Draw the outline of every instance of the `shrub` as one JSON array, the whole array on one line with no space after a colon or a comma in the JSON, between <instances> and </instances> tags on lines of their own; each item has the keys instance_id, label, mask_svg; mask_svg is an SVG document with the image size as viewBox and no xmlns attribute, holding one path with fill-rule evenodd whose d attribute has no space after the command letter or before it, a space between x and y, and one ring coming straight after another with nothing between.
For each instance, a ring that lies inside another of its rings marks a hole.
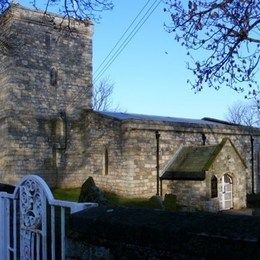
<instances>
[{"instance_id":1,"label":"shrub","mask_svg":"<svg viewBox=\"0 0 260 260\"><path fill-rule=\"evenodd\" d=\"M165 194L165 198L164 199L163 204L166 210L168 210L175 211L177 208L177 202L176 195L170 194Z\"/></svg>"},{"instance_id":2,"label":"shrub","mask_svg":"<svg viewBox=\"0 0 260 260\"><path fill-rule=\"evenodd\" d=\"M247 206L250 207L255 207L260 208L260 193L256 193L258 194L247 194Z\"/></svg>"}]
</instances>

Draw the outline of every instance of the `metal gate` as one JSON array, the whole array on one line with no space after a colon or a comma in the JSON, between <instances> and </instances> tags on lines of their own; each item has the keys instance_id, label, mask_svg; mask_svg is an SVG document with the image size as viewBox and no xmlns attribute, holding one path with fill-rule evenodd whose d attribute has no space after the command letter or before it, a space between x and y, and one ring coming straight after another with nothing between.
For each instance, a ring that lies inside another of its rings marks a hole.
<instances>
[{"instance_id":1,"label":"metal gate","mask_svg":"<svg viewBox=\"0 0 260 260\"><path fill-rule=\"evenodd\" d=\"M65 259L65 233L67 210L69 214L98 205L95 203L80 203L65 201L55 200L48 186L43 179L35 175L31 175L23 178L16 187L13 194L4 192L0 192L0 260L16 259L29 260Z\"/></svg>"}]
</instances>

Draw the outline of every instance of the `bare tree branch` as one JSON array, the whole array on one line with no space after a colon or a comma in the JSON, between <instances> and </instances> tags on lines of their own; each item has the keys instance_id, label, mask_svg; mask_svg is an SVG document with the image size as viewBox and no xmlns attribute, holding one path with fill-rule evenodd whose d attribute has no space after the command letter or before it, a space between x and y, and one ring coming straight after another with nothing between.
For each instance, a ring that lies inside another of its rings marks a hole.
<instances>
[{"instance_id":1,"label":"bare tree branch","mask_svg":"<svg viewBox=\"0 0 260 260\"><path fill-rule=\"evenodd\" d=\"M10 1L8 0L0 0L0 13L3 11L7 8L8 8L9 4L10 6Z\"/></svg>"},{"instance_id":2,"label":"bare tree branch","mask_svg":"<svg viewBox=\"0 0 260 260\"><path fill-rule=\"evenodd\" d=\"M119 106L113 107L112 100L112 96L114 87L114 83L111 82L109 78L105 78L101 80L94 86L93 93L93 99L92 97L93 105L93 109L97 111L117 111L119 110Z\"/></svg>"},{"instance_id":3,"label":"bare tree branch","mask_svg":"<svg viewBox=\"0 0 260 260\"><path fill-rule=\"evenodd\" d=\"M260 58L260 5L259 0L212 0L208 1L194 0L189 0L186 7L184 1L174 0L165 0L166 6L164 11L170 14L172 23L165 25L167 32L175 34L175 39L187 48L189 56L192 62L188 64L188 68L193 72L195 79L188 81L192 86L195 91L201 91L206 86L218 89L225 85L239 92L246 92L245 97L253 97L259 99L260 90L258 81L255 77Z\"/></svg>"},{"instance_id":4,"label":"bare tree branch","mask_svg":"<svg viewBox=\"0 0 260 260\"><path fill-rule=\"evenodd\" d=\"M260 127L260 112L258 104L255 102L248 103L244 103L238 102L240 103L236 103L230 107L229 106L228 112L226 116L227 121L231 122L232 123L243 125L250 126Z\"/></svg>"},{"instance_id":5,"label":"bare tree branch","mask_svg":"<svg viewBox=\"0 0 260 260\"><path fill-rule=\"evenodd\" d=\"M99 20L101 16L97 14L100 12L113 9L113 4L111 0L42 0L34 0L30 2L33 8L38 9L43 3L45 7L44 12L46 13L52 10L53 7L59 7L54 10L66 18L73 18L82 21L90 19L95 20ZM12 0L0 0L0 13L10 6Z\"/></svg>"}]
</instances>

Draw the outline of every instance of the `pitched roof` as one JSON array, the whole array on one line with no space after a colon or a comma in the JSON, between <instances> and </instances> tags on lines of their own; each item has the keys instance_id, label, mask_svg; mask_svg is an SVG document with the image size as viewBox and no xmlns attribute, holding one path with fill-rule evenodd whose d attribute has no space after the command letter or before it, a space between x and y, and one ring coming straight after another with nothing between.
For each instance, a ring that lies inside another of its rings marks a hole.
<instances>
[{"instance_id":1,"label":"pitched roof","mask_svg":"<svg viewBox=\"0 0 260 260\"><path fill-rule=\"evenodd\" d=\"M209 170L212 164L219 153L228 140L243 163L244 163L240 155L232 143L228 138L224 138L221 143L217 145L199 146L186 146L182 147L172 159L163 171L161 179L176 180L180 179L185 180L203 180L205 177L205 172Z\"/></svg>"},{"instance_id":2,"label":"pitched roof","mask_svg":"<svg viewBox=\"0 0 260 260\"><path fill-rule=\"evenodd\" d=\"M166 122L173 123L183 123L190 124L211 125L221 125L225 124L226 125L233 125L232 123L228 123L228 122L215 119L204 118L202 119L192 119L184 118L170 117L151 115L136 114L128 113L113 112L95 111L98 113L102 115L114 118L123 121L139 120L152 121Z\"/></svg>"}]
</instances>

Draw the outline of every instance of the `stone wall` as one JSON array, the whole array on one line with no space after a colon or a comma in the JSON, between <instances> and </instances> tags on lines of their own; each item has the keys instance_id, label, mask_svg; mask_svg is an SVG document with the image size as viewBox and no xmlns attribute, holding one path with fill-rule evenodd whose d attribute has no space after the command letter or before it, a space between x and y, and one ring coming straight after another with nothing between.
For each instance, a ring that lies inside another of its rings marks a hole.
<instances>
[{"instance_id":1,"label":"stone wall","mask_svg":"<svg viewBox=\"0 0 260 260\"><path fill-rule=\"evenodd\" d=\"M1 181L14 184L22 175L39 172L51 186L56 185L57 177L57 171L54 161L55 145L52 141L53 131L53 122L58 119L60 111L64 111L72 118L84 108L91 108L92 82L92 26L89 22L81 23L71 20L70 31L67 27L68 23L60 17L49 15L44 15L43 13L26 9L18 5L13 5L0 17L1 29L6 31L5 40L12 46L7 53L0 53L0 80L1 88L0 92L1 106L1 126L1 143L3 143L0 163L3 174Z\"/></svg>"},{"instance_id":2,"label":"stone wall","mask_svg":"<svg viewBox=\"0 0 260 260\"><path fill-rule=\"evenodd\" d=\"M218 191L219 201L222 201L221 197L223 189L222 188L221 178L224 174L228 174L232 179L233 183L232 182L233 206L234 209L238 209L246 207L246 196L247 192L246 187L246 170L245 166L232 146L230 142L227 142L218 156L214 162L210 170L211 175L208 175L207 184L208 190L208 194L210 194L210 181L212 176L215 175L218 180Z\"/></svg>"},{"instance_id":3,"label":"stone wall","mask_svg":"<svg viewBox=\"0 0 260 260\"><path fill-rule=\"evenodd\" d=\"M49 15L45 16L41 13L23 8L18 5L13 5L0 18L1 30L7 31L6 38L12 45L12 51L0 54L0 82L1 86L0 95L0 118L1 122L0 131L1 156L0 165L0 174L2 182L13 184L25 174L37 173L43 177L50 186L75 187L81 186L88 176L93 176L98 186L106 190L113 191L124 196L147 197L156 194L156 145L155 130L160 132L160 170L182 145L202 144L202 134L206 135L206 144L217 144L225 137L229 137L243 157L248 168L247 175L247 192L251 193L251 150L250 131L243 128L220 125L204 125L184 123L174 123L143 120L117 120L90 111L91 107L92 77L92 25L87 22L83 24L72 20L70 26L70 32L66 28L67 22L60 17ZM167 192L167 183L163 189Z\"/></svg>"},{"instance_id":4,"label":"stone wall","mask_svg":"<svg viewBox=\"0 0 260 260\"><path fill-rule=\"evenodd\" d=\"M85 111L77 121L71 122L71 130L69 130L68 145L65 152L66 156L66 167L60 169L60 176L63 176L60 184L67 187L72 186L76 187L81 186L88 176L92 176L99 187L106 190L115 192L123 196L140 197L149 197L156 194L156 142L155 131L159 130L160 136L160 171L164 167L176 152L183 145L202 145L202 132L206 135L206 144L216 145L220 143L224 137L230 138L246 163L247 169L242 168L246 176L247 193L251 193L251 149L250 134L243 131L236 127L222 127L218 126L171 124L166 122L132 121L124 121L104 116L96 112L89 111ZM163 193L172 193L171 182L163 181ZM104 170L105 152L106 148L108 153L108 170L107 175Z\"/></svg>"},{"instance_id":5,"label":"stone wall","mask_svg":"<svg viewBox=\"0 0 260 260\"><path fill-rule=\"evenodd\" d=\"M226 137L230 138L246 163L247 167L246 173L247 177L247 192L251 194L251 148L250 135L240 131L240 133L236 127L229 129L215 127L184 125L183 126L174 124L145 122L140 122L138 123L125 123L123 126L128 133L128 138L125 149L127 150L129 163L132 162L132 170L134 173L134 178L136 181L136 185L133 189L133 194L138 194L145 196L153 196L156 192L156 144L155 131L158 130L160 134L160 170L164 167L182 145L202 145L202 132L207 136L206 144L218 144ZM167 191L167 185L164 185L163 190L166 192L172 192L169 188Z\"/></svg>"},{"instance_id":6,"label":"stone wall","mask_svg":"<svg viewBox=\"0 0 260 260\"><path fill-rule=\"evenodd\" d=\"M241 159L236 152L234 148L228 140L214 161L210 168L206 173L206 178L202 181L178 180L168 182L168 190L175 195L176 195L178 204L185 206L189 209L217 211L221 209L220 204L222 201L223 188L222 187L222 178L226 173L231 177L233 182L232 189L233 209L240 209L246 207L246 176L247 170ZM218 198L211 198L211 180L213 176L216 176L218 183Z\"/></svg>"},{"instance_id":7,"label":"stone wall","mask_svg":"<svg viewBox=\"0 0 260 260\"><path fill-rule=\"evenodd\" d=\"M89 113L84 111L78 119L73 121L71 119L68 123L68 139L67 148L65 152L65 159L59 170L60 174L60 178L59 185L63 187L77 187L81 186L88 176L92 176L99 187L105 190L115 192L120 194L124 193L131 178L126 168L123 149L124 145L124 138L121 128L121 122L100 116L99 114L93 113Z\"/></svg>"}]
</instances>

